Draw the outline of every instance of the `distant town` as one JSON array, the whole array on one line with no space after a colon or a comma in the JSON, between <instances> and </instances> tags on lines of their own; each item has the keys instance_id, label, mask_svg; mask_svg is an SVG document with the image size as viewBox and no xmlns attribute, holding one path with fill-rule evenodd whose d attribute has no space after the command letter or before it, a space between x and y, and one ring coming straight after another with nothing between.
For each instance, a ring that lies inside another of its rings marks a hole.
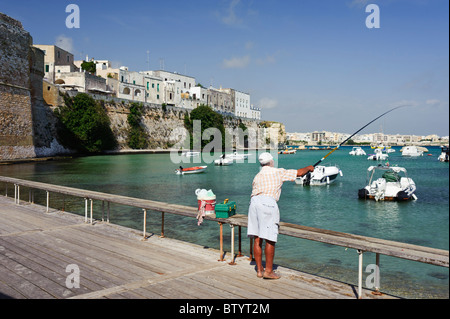
<instances>
[{"instance_id":1,"label":"distant town","mask_svg":"<svg viewBox=\"0 0 450 319\"><path fill-rule=\"evenodd\" d=\"M449 143L449 136L440 137L436 135L419 136L415 135L399 135L401 134L392 135L380 133L374 133L368 134L355 135L347 144L374 145L396 146L413 145L441 145ZM315 132L305 133L286 133L287 139L287 143L290 145L335 145L341 143L352 134L322 131L320 132Z\"/></svg>"}]
</instances>

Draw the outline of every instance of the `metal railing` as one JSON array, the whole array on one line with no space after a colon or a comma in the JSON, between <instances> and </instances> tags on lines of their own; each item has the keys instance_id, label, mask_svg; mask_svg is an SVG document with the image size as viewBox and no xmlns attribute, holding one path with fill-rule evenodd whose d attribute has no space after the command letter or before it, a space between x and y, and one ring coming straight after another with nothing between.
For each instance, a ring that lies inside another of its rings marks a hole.
<instances>
[{"instance_id":1,"label":"metal railing","mask_svg":"<svg viewBox=\"0 0 450 319\"><path fill-rule=\"evenodd\" d=\"M292 224L281 222L279 233L283 235L310 240L343 247L355 249L358 253L358 298L362 298L362 286L363 252L371 252L376 254L375 293L379 292L379 264L380 254L449 268L449 251L374 238ZM46 194L46 212L49 212L50 204L50 192L84 198L85 202L85 222L93 224L93 200L102 201L102 221L104 221L105 207L107 201L107 222L109 222L110 212L110 203L140 208L143 212L143 236L142 240L146 240L147 216L148 210L161 212L162 221L161 226L161 237L164 237L164 214L167 213L196 218L198 213L197 207L192 207L105 193L18 179L0 176L0 182L6 183L6 196L8 196L8 184L14 184L14 203L20 206L20 187L29 187L29 202L34 204L34 189L44 190ZM220 226L220 252L219 261L224 261L223 240L223 225L228 223L231 227L231 265L235 264L235 258L241 256L241 227L247 227L247 215L235 215L227 219L217 218L213 215L207 215L203 220L216 221ZM239 229L238 239L239 243L238 254L235 256L234 247L235 236L234 229L237 225ZM253 258L252 241L250 241L250 258ZM91 213L88 219L88 212Z\"/></svg>"}]
</instances>

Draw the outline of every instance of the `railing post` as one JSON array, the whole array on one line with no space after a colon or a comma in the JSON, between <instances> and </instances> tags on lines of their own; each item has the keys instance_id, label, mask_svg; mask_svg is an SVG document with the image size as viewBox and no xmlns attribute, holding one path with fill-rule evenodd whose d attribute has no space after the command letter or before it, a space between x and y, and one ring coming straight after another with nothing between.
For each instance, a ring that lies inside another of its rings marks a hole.
<instances>
[{"instance_id":1,"label":"railing post","mask_svg":"<svg viewBox=\"0 0 450 319\"><path fill-rule=\"evenodd\" d=\"M243 255L242 256L241 241L241 226L238 226L238 238L239 236L238 241L239 239L238 243L239 245L238 250L239 248L238 253L237 257L242 257Z\"/></svg>"},{"instance_id":2,"label":"railing post","mask_svg":"<svg viewBox=\"0 0 450 319\"><path fill-rule=\"evenodd\" d=\"M377 295L381 295L381 292L379 291L380 287L380 269L379 265L380 261L380 254L378 253L376 253L376 262L375 279L375 292L372 294Z\"/></svg>"},{"instance_id":3,"label":"railing post","mask_svg":"<svg viewBox=\"0 0 450 319\"><path fill-rule=\"evenodd\" d=\"M90 199L90 223L92 226L93 222L93 201L94 200Z\"/></svg>"},{"instance_id":4,"label":"railing post","mask_svg":"<svg viewBox=\"0 0 450 319\"><path fill-rule=\"evenodd\" d=\"M49 211L49 191L46 191L46 213L50 212Z\"/></svg>"},{"instance_id":5,"label":"railing post","mask_svg":"<svg viewBox=\"0 0 450 319\"><path fill-rule=\"evenodd\" d=\"M358 299L362 299L362 281L363 263L363 251L358 249L357 251L359 255L359 259L358 274Z\"/></svg>"},{"instance_id":6,"label":"railing post","mask_svg":"<svg viewBox=\"0 0 450 319\"><path fill-rule=\"evenodd\" d=\"M230 261L229 265L236 265L235 261L234 248L234 242L235 238L234 233L234 225L230 224L231 230L231 263Z\"/></svg>"},{"instance_id":7,"label":"railing post","mask_svg":"<svg viewBox=\"0 0 450 319\"><path fill-rule=\"evenodd\" d=\"M146 224L147 210L145 209L143 209L144 214L143 227L143 236L142 241L143 241L147 240L146 235Z\"/></svg>"},{"instance_id":8,"label":"railing post","mask_svg":"<svg viewBox=\"0 0 450 319\"><path fill-rule=\"evenodd\" d=\"M104 210L105 212L104 203L104 199L102 202L102 222L104 222Z\"/></svg>"},{"instance_id":9,"label":"railing post","mask_svg":"<svg viewBox=\"0 0 450 319\"><path fill-rule=\"evenodd\" d=\"M111 222L110 221L110 203L108 200L107 205L107 223Z\"/></svg>"},{"instance_id":10,"label":"railing post","mask_svg":"<svg viewBox=\"0 0 450 319\"><path fill-rule=\"evenodd\" d=\"M85 223L87 223L87 217L88 205L88 201L87 203L88 199L87 198L83 198L85 199Z\"/></svg>"},{"instance_id":11,"label":"railing post","mask_svg":"<svg viewBox=\"0 0 450 319\"><path fill-rule=\"evenodd\" d=\"M218 261L222 261L224 260L223 257L223 223L219 222L220 228L220 256Z\"/></svg>"},{"instance_id":12,"label":"railing post","mask_svg":"<svg viewBox=\"0 0 450 319\"><path fill-rule=\"evenodd\" d=\"M165 214L166 213L162 212L162 217L161 230L161 234L160 238L165 238L164 233L164 224Z\"/></svg>"}]
</instances>

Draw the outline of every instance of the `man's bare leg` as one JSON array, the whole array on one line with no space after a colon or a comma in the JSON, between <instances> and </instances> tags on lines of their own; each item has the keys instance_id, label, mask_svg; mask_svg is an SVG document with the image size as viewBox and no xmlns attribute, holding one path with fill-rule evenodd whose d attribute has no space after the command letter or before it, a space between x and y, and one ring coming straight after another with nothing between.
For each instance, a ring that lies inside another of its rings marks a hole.
<instances>
[{"instance_id":1,"label":"man's bare leg","mask_svg":"<svg viewBox=\"0 0 450 319\"><path fill-rule=\"evenodd\" d=\"M254 256L257 268L257 276L259 277L263 277L264 269L262 265L262 245L263 239L260 238L256 236L254 238Z\"/></svg>"},{"instance_id":2,"label":"man's bare leg","mask_svg":"<svg viewBox=\"0 0 450 319\"><path fill-rule=\"evenodd\" d=\"M280 276L274 273L273 270L273 263L275 251L275 244L277 243L270 241L266 240L265 249L265 254L266 266L264 274L263 273L264 278L269 279L276 279L280 278Z\"/></svg>"}]
</instances>

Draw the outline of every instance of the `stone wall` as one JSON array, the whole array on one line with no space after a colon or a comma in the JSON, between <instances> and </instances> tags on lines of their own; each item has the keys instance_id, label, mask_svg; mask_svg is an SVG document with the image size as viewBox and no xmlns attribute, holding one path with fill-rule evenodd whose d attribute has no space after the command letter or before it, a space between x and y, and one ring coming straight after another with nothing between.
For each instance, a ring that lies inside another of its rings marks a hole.
<instances>
[{"instance_id":1,"label":"stone wall","mask_svg":"<svg viewBox=\"0 0 450 319\"><path fill-rule=\"evenodd\" d=\"M31 158L36 156L33 141L33 132L32 109L31 103L32 95L30 74L30 70L32 63L32 56L30 48L32 43L32 39L29 33L24 30L20 22L0 13L0 160L5 160L21 158Z\"/></svg>"}]
</instances>

